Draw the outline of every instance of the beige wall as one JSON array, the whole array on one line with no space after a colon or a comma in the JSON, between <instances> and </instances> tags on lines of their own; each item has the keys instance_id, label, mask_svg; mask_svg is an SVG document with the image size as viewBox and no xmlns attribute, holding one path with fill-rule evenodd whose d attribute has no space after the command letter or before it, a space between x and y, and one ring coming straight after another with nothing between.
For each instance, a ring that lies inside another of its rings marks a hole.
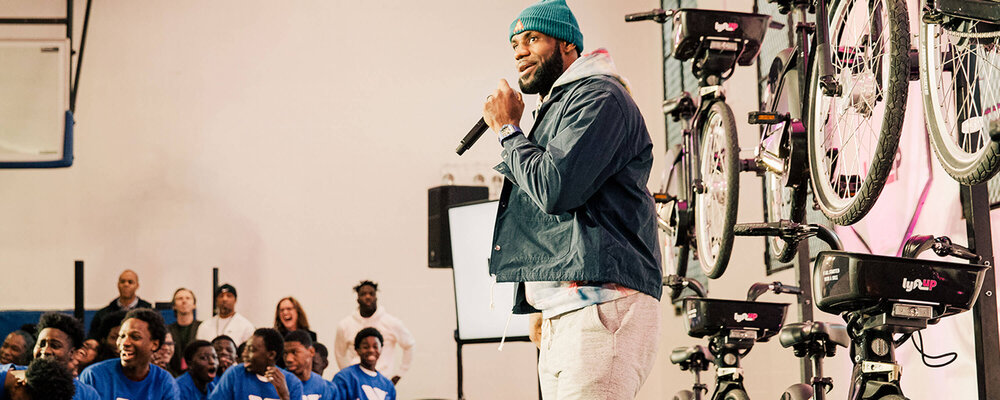
<instances>
[{"instance_id":1,"label":"beige wall","mask_svg":"<svg viewBox=\"0 0 1000 400\"><path fill-rule=\"evenodd\" d=\"M140 275L141 297L164 302L178 286L191 287L201 300L201 317L209 315L211 266L219 266L222 279L240 290L238 309L261 327L271 324L276 299L293 294L303 303L322 342L331 343L337 321L356 307L350 287L363 278L380 281L380 305L405 321L419 342L411 372L400 383L400 398L455 397L454 299L450 271L426 268L426 188L440 184L442 173L453 173L464 184L496 162L499 146L488 137L460 159L452 150L479 114L482 100L501 78L515 78L506 32L511 19L531 0L507 1L160 1L104 0L94 4L77 112L76 163L69 170L0 170L0 309L69 308L72 304L72 260L87 261L86 306L97 309L116 295L114 281L121 269L134 268ZM624 24L623 14L657 7L658 1L570 1L585 35L585 49L608 47L641 108L659 154L663 151L661 41L656 23ZM534 397L533 346L512 342L499 354L492 345L468 345L464 354L467 398L518 399ZM749 393L753 398L777 398L781 390L798 379L797 360L775 342L759 345L745 362ZM658 362L638 398L661 399L690 384L690 378L667 361L670 348L700 342L686 336L671 307L665 307ZM730 273L710 286L714 296L739 299L754 280L792 280L790 271L765 279L761 239L737 239ZM727 85L746 157L758 139L743 117L756 104L755 69L741 67ZM760 180L748 173L741 178L740 222L761 220ZM0 12L9 16L61 14L61 1L2 2ZM60 35L57 28L0 29L2 36ZM705 1L702 7L749 10L749 2ZM846 359L842 356L834 378L840 382L835 397L844 398ZM657 187L661 168L655 168L650 187Z\"/></svg>"}]
</instances>

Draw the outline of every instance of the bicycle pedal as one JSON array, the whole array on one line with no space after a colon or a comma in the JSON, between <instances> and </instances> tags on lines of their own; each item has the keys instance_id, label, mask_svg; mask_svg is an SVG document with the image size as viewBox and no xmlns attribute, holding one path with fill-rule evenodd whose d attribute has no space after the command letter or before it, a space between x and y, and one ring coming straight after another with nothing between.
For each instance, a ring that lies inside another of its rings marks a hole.
<instances>
[{"instance_id":1,"label":"bicycle pedal","mask_svg":"<svg viewBox=\"0 0 1000 400\"><path fill-rule=\"evenodd\" d=\"M668 203L673 201L677 198L666 193L653 193L654 202L657 203Z\"/></svg>"},{"instance_id":2,"label":"bicycle pedal","mask_svg":"<svg viewBox=\"0 0 1000 400\"><path fill-rule=\"evenodd\" d=\"M757 159L749 158L751 159L740 159L740 172L749 172L762 173L767 170L755 160Z\"/></svg>"},{"instance_id":3,"label":"bicycle pedal","mask_svg":"<svg viewBox=\"0 0 1000 400\"><path fill-rule=\"evenodd\" d=\"M780 113L770 112L755 111L748 113L748 123L755 125L772 125L788 121L789 117L788 113Z\"/></svg>"},{"instance_id":4,"label":"bicycle pedal","mask_svg":"<svg viewBox=\"0 0 1000 400\"><path fill-rule=\"evenodd\" d=\"M855 175L837 175L835 182L831 182L836 185L835 189L838 195L842 198L851 198L857 195L860 190L862 182L862 177Z\"/></svg>"}]
</instances>

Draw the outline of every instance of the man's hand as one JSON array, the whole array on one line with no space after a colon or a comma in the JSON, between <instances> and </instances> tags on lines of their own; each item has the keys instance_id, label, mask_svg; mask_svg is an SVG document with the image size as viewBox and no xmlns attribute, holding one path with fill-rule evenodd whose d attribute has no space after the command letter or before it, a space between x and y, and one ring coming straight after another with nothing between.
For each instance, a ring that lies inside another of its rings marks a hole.
<instances>
[{"instance_id":1,"label":"man's hand","mask_svg":"<svg viewBox=\"0 0 1000 400\"><path fill-rule=\"evenodd\" d=\"M541 342L541 330L542 320L541 313L534 313L529 315L529 338L540 350Z\"/></svg>"},{"instance_id":2,"label":"man's hand","mask_svg":"<svg viewBox=\"0 0 1000 400\"><path fill-rule=\"evenodd\" d=\"M483 117L485 121L494 132L498 133L502 126L508 124L519 126L524 107L521 94L510 87L505 79L501 79L495 92L488 97L483 110Z\"/></svg>"},{"instance_id":3,"label":"man's hand","mask_svg":"<svg viewBox=\"0 0 1000 400\"><path fill-rule=\"evenodd\" d=\"M276 366L269 366L265 374L275 388L281 400L291 400L286 381L284 376Z\"/></svg>"},{"instance_id":4,"label":"man's hand","mask_svg":"<svg viewBox=\"0 0 1000 400\"><path fill-rule=\"evenodd\" d=\"M397 375L391 378L393 385L396 385L400 379L401 377Z\"/></svg>"}]
</instances>

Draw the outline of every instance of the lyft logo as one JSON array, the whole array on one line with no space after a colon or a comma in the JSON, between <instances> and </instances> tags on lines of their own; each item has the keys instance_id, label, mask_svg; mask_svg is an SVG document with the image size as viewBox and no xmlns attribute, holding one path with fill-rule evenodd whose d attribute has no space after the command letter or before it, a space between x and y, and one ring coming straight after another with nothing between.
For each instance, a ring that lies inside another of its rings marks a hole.
<instances>
[{"instance_id":1,"label":"lyft logo","mask_svg":"<svg viewBox=\"0 0 1000 400\"><path fill-rule=\"evenodd\" d=\"M757 319L758 315L757 313L735 313L734 318L736 322L751 321L751 322Z\"/></svg>"},{"instance_id":2,"label":"lyft logo","mask_svg":"<svg viewBox=\"0 0 1000 400\"><path fill-rule=\"evenodd\" d=\"M717 22L716 21L714 25L717 32L734 32L738 27L737 23Z\"/></svg>"},{"instance_id":3,"label":"lyft logo","mask_svg":"<svg viewBox=\"0 0 1000 400\"><path fill-rule=\"evenodd\" d=\"M939 283L935 280L930 279L926 279L920 280L921 279L908 280L904 277L902 285L906 292L910 292L915 289L926 291L931 291Z\"/></svg>"}]
</instances>

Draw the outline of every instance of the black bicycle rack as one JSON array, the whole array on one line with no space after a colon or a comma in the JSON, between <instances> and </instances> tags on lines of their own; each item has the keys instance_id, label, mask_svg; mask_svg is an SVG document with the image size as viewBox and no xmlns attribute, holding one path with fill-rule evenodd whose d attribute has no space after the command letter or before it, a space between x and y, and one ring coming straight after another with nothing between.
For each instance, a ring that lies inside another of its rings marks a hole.
<instances>
[{"instance_id":1,"label":"black bicycle rack","mask_svg":"<svg viewBox=\"0 0 1000 400\"><path fill-rule=\"evenodd\" d=\"M778 333L783 323L788 304L764 302L717 299L688 297L684 299L683 310L689 336L700 338L708 337L709 343L708 350L717 369L717 383L713 398L734 389L743 389L743 379L740 361L752 348L756 342L765 342ZM682 348L674 351L689 351Z\"/></svg>"},{"instance_id":2,"label":"black bicycle rack","mask_svg":"<svg viewBox=\"0 0 1000 400\"><path fill-rule=\"evenodd\" d=\"M819 252L813 272L813 283L817 307L824 312L843 315L851 338L854 367L850 399L870 399L892 394L902 395L898 383L901 371L895 361L894 348L908 339L910 334L938 321L942 318L970 310L976 302L990 267L985 265L891 257L835 251ZM893 334L905 334L901 339L894 339Z\"/></svg>"},{"instance_id":3,"label":"black bicycle rack","mask_svg":"<svg viewBox=\"0 0 1000 400\"><path fill-rule=\"evenodd\" d=\"M695 75L699 77L716 75L727 79L736 65L748 66L752 64L756 58L771 19L769 15L725 11L694 9L679 9L673 15L674 20L675 38L673 46L673 57L682 61L694 59Z\"/></svg>"}]
</instances>

